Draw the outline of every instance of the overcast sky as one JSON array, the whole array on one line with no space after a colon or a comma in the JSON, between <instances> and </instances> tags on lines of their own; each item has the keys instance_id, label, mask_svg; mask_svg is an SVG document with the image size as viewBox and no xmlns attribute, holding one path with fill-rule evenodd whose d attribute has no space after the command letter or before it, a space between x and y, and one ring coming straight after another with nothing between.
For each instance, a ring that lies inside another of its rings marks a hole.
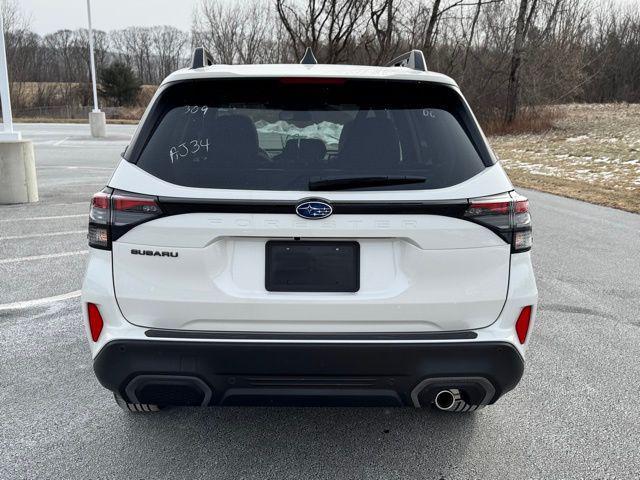
<instances>
[{"instance_id":1,"label":"overcast sky","mask_svg":"<svg viewBox=\"0 0 640 480\"><path fill-rule=\"evenodd\" d=\"M133 25L149 26L154 25L172 25L184 30L189 29L191 25L193 6L201 0L91 0L93 27L102 30L111 30ZM31 18L31 29L40 34L49 33L63 28L73 29L87 26L86 0L17 0L20 9Z\"/></svg>"},{"instance_id":2,"label":"overcast sky","mask_svg":"<svg viewBox=\"0 0 640 480\"><path fill-rule=\"evenodd\" d=\"M171 25L184 30L189 30L191 26L193 7L202 0L91 0L93 24L94 28L104 30L118 29L133 25L147 26L158 25ZM31 29L40 34L45 34L61 29L73 29L85 27L87 23L86 0L16 0L18 4L24 13L31 17ZM640 9L640 0L613 0L617 3L628 5L637 5ZM246 0L222 0L231 2ZM261 0L268 4L272 0Z\"/></svg>"}]
</instances>

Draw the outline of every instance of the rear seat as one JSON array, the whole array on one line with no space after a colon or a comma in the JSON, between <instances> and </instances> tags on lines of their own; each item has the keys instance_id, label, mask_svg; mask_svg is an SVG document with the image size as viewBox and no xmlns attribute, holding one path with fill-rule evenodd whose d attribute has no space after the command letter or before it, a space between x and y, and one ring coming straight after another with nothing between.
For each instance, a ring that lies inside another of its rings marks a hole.
<instances>
[{"instance_id":1,"label":"rear seat","mask_svg":"<svg viewBox=\"0 0 640 480\"><path fill-rule=\"evenodd\" d=\"M339 163L342 168L353 169L367 169L370 164L372 158L385 158L385 163L399 163L401 158L400 151L399 137L392 121L385 118L364 118L345 124L340 140Z\"/></svg>"},{"instance_id":2,"label":"rear seat","mask_svg":"<svg viewBox=\"0 0 640 480\"><path fill-rule=\"evenodd\" d=\"M317 164L324 160L327 152L326 144L321 139L289 139L286 143L282 153L274 157L273 161L277 164L303 166L307 166Z\"/></svg>"},{"instance_id":3,"label":"rear seat","mask_svg":"<svg viewBox=\"0 0 640 480\"><path fill-rule=\"evenodd\" d=\"M254 123L247 115L225 115L217 118L212 130L211 137L212 159L217 166L240 166L241 168L252 167L269 160L268 156L259 146L257 130Z\"/></svg>"}]
</instances>

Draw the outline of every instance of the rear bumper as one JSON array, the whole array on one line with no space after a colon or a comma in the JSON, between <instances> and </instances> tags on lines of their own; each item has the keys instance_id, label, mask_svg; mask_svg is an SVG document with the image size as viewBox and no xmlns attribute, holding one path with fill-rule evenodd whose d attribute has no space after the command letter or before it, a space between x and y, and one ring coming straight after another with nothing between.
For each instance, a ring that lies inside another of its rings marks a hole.
<instances>
[{"instance_id":1,"label":"rear bumper","mask_svg":"<svg viewBox=\"0 0 640 480\"><path fill-rule=\"evenodd\" d=\"M146 340L115 340L106 344L94 360L94 370L101 384L108 389L119 393L130 402L182 405L345 405L425 406L431 403L437 391L443 388L459 388L466 394L468 403L479 405L491 403L516 386L522 375L525 364L518 350L509 342L370 342L306 342L302 340L270 341L243 340L231 341L187 341L150 339Z\"/></svg>"}]
</instances>

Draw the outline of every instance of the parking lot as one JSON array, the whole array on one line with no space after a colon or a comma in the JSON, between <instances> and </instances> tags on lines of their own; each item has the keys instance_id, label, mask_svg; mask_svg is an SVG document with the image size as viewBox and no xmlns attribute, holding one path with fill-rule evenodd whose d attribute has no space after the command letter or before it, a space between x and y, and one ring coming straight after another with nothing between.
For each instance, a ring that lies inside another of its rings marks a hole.
<instances>
[{"instance_id":1,"label":"parking lot","mask_svg":"<svg viewBox=\"0 0 640 480\"><path fill-rule=\"evenodd\" d=\"M90 195L105 185L133 131L133 126L108 125L108 139L92 140L85 125L34 124L17 126L35 144L40 203L0 207L0 478L292 478L426 478L465 479L488 478L637 478L640 470L640 256L640 216L532 191L522 191L531 199L535 238L533 254L541 306L522 384L496 404L474 414L460 415L405 409L244 408L176 409L153 415L129 415L120 410L94 377L82 328L79 293L87 253L86 228Z\"/></svg>"}]
</instances>

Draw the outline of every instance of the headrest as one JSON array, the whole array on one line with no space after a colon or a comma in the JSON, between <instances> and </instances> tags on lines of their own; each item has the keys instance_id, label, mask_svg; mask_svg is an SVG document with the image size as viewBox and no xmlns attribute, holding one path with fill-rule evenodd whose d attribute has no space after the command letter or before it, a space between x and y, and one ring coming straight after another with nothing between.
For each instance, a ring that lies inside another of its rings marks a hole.
<instances>
[{"instance_id":1,"label":"headrest","mask_svg":"<svg viewBox=\"0 0 640 480\"><path fill-rule=\"evenodd\" d=\"M357 120L349 127L340 156L344 161L359 167L375 164L375 159L380 159L386 164L399 162L400 156L399 138L392 121L384 118L367 118Z\"/></svg>"},{"instance_id":2,"label":"headrest","mask_svg":"<svg viewBox=\"0 0 640 480\"><path fill-rule=\"evenodd\" d=\"M242 115L226 115L218 118L215 123L213 130L211 142L213 147L221 154L229 153L235 156L240 156L248 154L255 154L259 147L257 130L254 123L249 117Z\"/></svg>"}]
</instances>

